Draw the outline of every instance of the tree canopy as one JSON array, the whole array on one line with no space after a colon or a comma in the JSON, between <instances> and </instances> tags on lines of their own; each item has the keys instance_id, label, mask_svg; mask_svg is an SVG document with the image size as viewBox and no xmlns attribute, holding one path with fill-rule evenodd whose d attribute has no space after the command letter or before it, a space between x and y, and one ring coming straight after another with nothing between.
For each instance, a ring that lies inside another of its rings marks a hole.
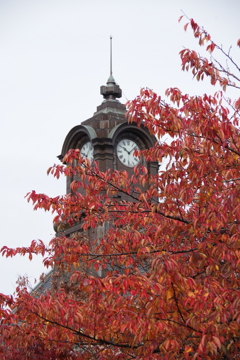
<instances>
[{"instance_id":1,"label":"tree canopy","mask_svg":"<svg viewBox=\"0 0 240 360\"><path fill-rule=\"evenodd\" d=\"M159 140L153 148L135 153L149 161L164 164L156 176L149 175L145 166L136 166L131 176L125 171L121 172L110 170L103 174L98 168L98 164L82 158L79 149L72 149L66 154L62 165L55 165L48 171L55 176L76 176L71 185L71 193L54 198L33 191L27 195L27 200L33 202L35 208L54 212L58 233L47 245L42 241L33 241L29 247L11 249L5 246L0 250L3 256L26 255L31 259L33 254L43 255L45 266L56 268L50 291L40 294L27 291L27 287L18 285L15 298L0 294L1 307L0 352L2 359L117 359L122 360L139 359L192 359L238 359L240 350L240 286L239 282L240 244L240 139L239 123L240 98L230 99L223 94L230 87L240 90L239 67L230 54L212 40L209 34L191 18L183 28L191 27L195 37L207 53L206 58L186 48L180 52L182 70L191 72L197 80L209 79L217 92L213 95L195 96L184 94L177 88L166 89L166 100L150 89L142 89L139 96L127 103L127 120L147 128ZM77 223L82 223L82 230L70 237L64 236L64 229ZM89 229L102 228L102 236L91 243L87 236ZM128 194L130 201L119 201L115 193ZM226 67L217 59L219 52L227 61ZM56 279L64 279L64 275L69 274L67 281L57 282ZM85 188L85 194L78 192L79 188Z\"/></svg>"}]
</instances>

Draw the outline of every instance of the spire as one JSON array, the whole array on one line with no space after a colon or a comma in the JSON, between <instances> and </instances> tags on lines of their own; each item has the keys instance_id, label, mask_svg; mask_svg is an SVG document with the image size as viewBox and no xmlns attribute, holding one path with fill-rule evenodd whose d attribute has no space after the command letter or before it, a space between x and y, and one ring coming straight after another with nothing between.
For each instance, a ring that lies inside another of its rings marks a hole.
<instances>
[{"instance_id":1,"label":"spire","mask_svg":"<svg viewBox=\"0 0 240 360\"><path fill-rule=\"evenodd\" d=\"M104 99L107 100L113 100L118 101L117 98L121 98L122 94L122 90L120 89L119 85L117 85L114 78L112 74L112 36L110 36L110 75L107 81L107 85L105 86L101 86L100 91L101 95L103 95Z\"/></svg>"},{"instance_id":2,"label":"spire","mask_svg":"<svg viewBox=\"0 0 240 360\"><path fill-rule=\"evenodd\" d=\"M110 78L112 75L112 36L110 36Z\"/></svg>"}]
</instances>

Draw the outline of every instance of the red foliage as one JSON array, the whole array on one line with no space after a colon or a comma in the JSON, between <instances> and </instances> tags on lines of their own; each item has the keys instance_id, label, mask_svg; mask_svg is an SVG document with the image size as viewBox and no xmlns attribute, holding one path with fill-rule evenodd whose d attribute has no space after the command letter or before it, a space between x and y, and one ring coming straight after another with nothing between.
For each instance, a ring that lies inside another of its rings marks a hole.
<instances>
[{"instance_id":1,"label":"red foliage","mask_svg":"<svg viewBox=\"0 0 240 360\"><path fill-rule=\"evenodd\" d=\"M40 241L35 241L27 248L10 249L4 246L1 251L4 256L42 254L46 266L56 266L60 274L72 273L67 283L63 283L38 297L36 292L30 294L19 285L15 299L1 295L1 332L0 353L2 359L113 359L237 359L240 351L240 291L239 276L240 254L240 145L239 122L240 98L223 106L224 98L221 90L213 95L193 96L182 94L178 88L171 88L166 91L169 103L150 90L144 88L136 99L128 103L128 120L147 127L160 141L152 148L141 152L147 161L156 161L166 166L155 177L149 175L144 167L137 166L134 170L135 175L130 177L127 172L109 171L105 173L100 172L97 164L91 165L89 161L82 159L79 150L70 150L62 162L69 164L51 167L48 172L57 177L76 175L78 179L71 184L71 193L61 197L53 198L32 192L27 195L28 201L32 201L35 209L42 208L56 213L55 222L58 227L58 236L51 240L47 247ZM229 86L239 88L239 78L217 62L200 56L195 52L186 49L180 52L183 70L191 70L199 81L206 75L213 85L218 85L225 90ZM190 19L189 24L201 46L208 42L206 52L223 52L235 68L239 69L233 60L214 42L206 31ZM82 223L82 231L69 238L60 235L62 230L77 223ZM88 228L100 228L106 226L101 238L91 242L87 239ZM115 192L127 193L133 202L121 202L112 196ZM80 187L85 189L85 196L77 192ZM149 187L146 191L141 190L147 183ZM168 134L167 142L162 140Z\"/></svg>"}]
</instances>

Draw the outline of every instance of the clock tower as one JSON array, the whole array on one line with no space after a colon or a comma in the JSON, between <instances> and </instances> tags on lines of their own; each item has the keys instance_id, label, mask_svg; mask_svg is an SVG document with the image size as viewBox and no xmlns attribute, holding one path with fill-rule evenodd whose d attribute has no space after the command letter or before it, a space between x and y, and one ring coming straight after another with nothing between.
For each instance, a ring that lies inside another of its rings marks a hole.
<instances>
[{"instance_id":1,"label":"clock tower","mask_svg":"<svg viewBox=\"0 0 240 360\"><path fill-rule=\"evenodd\" d=\"M79 149L81 153L82 157L86 157L91 161L96 161L100 171L105 172L110 169L115 170L126 171L132 176L135 165L141 164L147 167L149 174L155 175L158 170L158 164L147 162L142 158L138 158L133 154L136 149L142 150L150 148L154 145L157 140L154 136L150 135L148 131L145 127L139 127L135 124L129 124L126 117L126 107L118 100L122 95L122 90L116 82L111 72L106 84L100 87L100 92L103 97L103 101L91 118L84 121L70 130L65 139L59 159L62 160L63 158L70 149ZM76 225L64 230L64 235L68 236L75 232L80 230L81 224ZM70 185L73 178L67 177L67 194L71 192ZM121 200L131 201L127 194L122 194L117 197ZM90 239L93 236L89 234ZM96 233L94 237L99 236ZM80 192L84 190L79 189Z\"/></svg>"},{"instance_id":2,"label":"clock tower","mask_svg":"<svg viewBox=\"0 0 240 360\"><path fill-rule=\"evenodd\" d=\"M87 157L91 161L96 161L100 171L104 172L110 169L122 171L126 170L131 176L134 172L134 166L141 164L148 168L149 174L155 175L158 171L158 164L155 162L147 162L142 158L139 159L134 156L134 151L138 149L142 150L150 148L154 145L157 139L149 133L145 127L139 127L135 124L129 124L126 115L126 107L118 100L122 95L122 91L110 72L106 85L100 87L100 92L103 97L103 101L91 118L72 128L67 135L63 144L62 151L58 157L61 161L70 149L79 149L81 153L82 157ZM106 222L96 227L83 231L81 221L70 227L60 222L53 225L57 235L63 235L67 237L79 233L91 241L102 238L109 228L110 224ZM58 267L54 267L43 282L40 282L34 290L38 294L43 293L53 286L59 287L59 283L68 285L70 273L63 271L60 275ZM133 201L127 194L122 193L117 195L118 201ZM67 176L67 194L71 193L70 184L73 179ZM93 276L104 276L104 271L100 270L97 272L92 269ZM80 193L83 190L79 189Z\"/></svg>"},{"instance_id":3,"label":"clock tower","mask_svg":"<svg viewBox=\"0 0 240 360\"><path fill-rule=\"evenodd\" d=\"M117 100L122 97L122 90L116 83L112 73L112 36L110 36L110 75L107 81L106 85L101 86L100 92L104 99L101 105L97 107L97 110L92 117L71 129L66 138L63 145L61 155L58 156L61 160L70 149L79 149L83 157L87 157L91 161L97 161L100 171L104 172L109 169L118 170L125 170L132 174L134 166L142 162L147 167L150 174L156 174L158 167L156 163L144 163L143 159L139 159L133 155L135 150L142 150L152 147L157 140L155 137L150 135L145 127L138 128L135 124L128 124L126 116L126 107ZM70 193L70 187L71 179L67 180L67 193Z\"/></svg>"},{"instance_id":4,"label":"clock tower","mask_svg":"<svg viewBox=\"0 0 240 360\"><path fill-rule=\"evenodd\" d=\"M136 149L143 150L152 147L156 141L155 137L149 134L148 130L143 127L139 128L137 125L128 123L126 116L126 107L118 100L122 95L122 91L111 73L106 84L100 88L100 92L103 97L103 103L97 107L97 110L92 117L84 121L70 130L65 139L59 159L62 159L70 149L80 149L81 155L95 161L97 160L100 171L104 172L110 169L122 171L125 170L132 174L134 166L140 163L146 166L150 174L156 174L158 167L156 163L146 163L143 159L139 159L133 155ZM70 193L70 185L71 179L67 180L67 193Z\"/></svg>"}]
</instances>

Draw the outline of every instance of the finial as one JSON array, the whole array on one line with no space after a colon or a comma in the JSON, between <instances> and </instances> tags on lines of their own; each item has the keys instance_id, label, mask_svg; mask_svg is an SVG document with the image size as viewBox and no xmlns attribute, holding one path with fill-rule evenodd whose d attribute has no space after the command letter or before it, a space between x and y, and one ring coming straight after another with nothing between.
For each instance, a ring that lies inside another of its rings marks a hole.
<instances>
[{"instance_id":1,"label":"finial","mask_svg":"<svg viewBox=\"0 0 240 360\"><path fill-rule=\"evenodd\" d=\"M120 85L117 85L114 78L112 74L112 35L110 35L110 75L107 81L107 85L105 86L101 86L100 91L100 92L103 96L105 100L112 100L117 101L116 98L120 98L122 95L122 91L119 86Z\"/></svg>"},{"instance_id":2,"label":"finial","mask_svg":"<svg viewBox=\"0 0 240 360\"><path fill-rule=\"evenodd\" d=\"M110 75L108 79L107 84L116 84L115 80L112 74L112 35L110 35Z\"/></svg>"},{"instance_id":3,"label":"finial","mask_svg":"<svg viewBox=\"0 0 240 360\"><path fill-rule=\"evenodd\" d=\"M112 76L112 35L110 35L110 76Z\"/></svg>"}]
</instances>

